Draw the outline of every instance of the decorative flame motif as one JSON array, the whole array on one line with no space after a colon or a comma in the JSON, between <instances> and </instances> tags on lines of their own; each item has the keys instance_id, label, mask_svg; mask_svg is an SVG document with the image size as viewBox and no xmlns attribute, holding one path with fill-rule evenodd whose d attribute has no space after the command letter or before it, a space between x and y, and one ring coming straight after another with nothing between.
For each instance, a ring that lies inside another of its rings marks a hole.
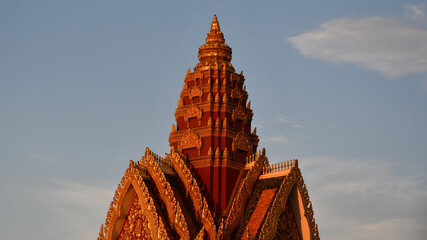
<instances>
[{"instance_id":1,"label":"decorative flame motif","mask_svg":"<svg viewBox=\"0 0 427 240\"><path fill-rule=\"evenodd\" d=\"M200 87L196 87L192 89L190 93L190 95L192 98L195 97L202 97L203 93L202 89Z\"/></svg>"},{"instance_id":2,"label":"decorative flame motif","mask_svg":"<svg viewBox=\"0 0 427 240\"><path fill-rule=\"evenodd\" d=\"M245 109L240 105L238 105L233 111L232 116L233 120L239 119L244 120L248 119L247 118L247 115Z\"/></svg>"},{"instance_id":3,"label":"decorative flame motif","mask_svg":"<svg viewBox=\"0 0 427 240\"><path fill-rule=\"evenodd\" d=\"M242 131L237 134L233 141L233 146L232 144L233 151L239 149L250 152L252 151L252 145L250 140L246 133Z\"/></svg>"},{"instance_id":4,"label":"decorative flame motif","mask_svg":"<svg viewBox=\"0 0 427 240\"><path fill-rule=\"evenodd\" d=\"M196 213L196 215L200 220L203 225L204 229L206 229L209 235L210 239L216 239L216 226L207 202L204 196L202 195L197 183L191 172L187 167L186 164L180 155L172 148L171 153L171 161L175 170L183 182L188 194L192 200Z\"/></svg>"},{"instance_id":5,"label":"decorative flame motif","mask_svg":"<svg viewBox=\"0 0 427 240\"><path fill-rule=\"evenodd\" d=\"M232 98L243 99L244 95L238 88L234 88L231 93L231 96Z\"/></svg>"},{"instance_id":6,"label":"decorative flame motif","mask_svg":"<svg viewBox=\"0 0 427 240\"><path fill-rule=\"evenodd\" d=\"M274 239L275 240L287 239L294 240L298 240L302 239L300 235L296 221L289 202L287 202L286 205L285 209L281 214L278 220L279 224L278 224L276 233Z\"/></svg>"},{"instance_id":7,"label":"decorative flame motif","mask_svg":"<svg viewBox=\"0 0 427 240\"><path fill-rule=\"evenodd\" d=\"M142 240L149 240L148 222L145 216L142 214L142 210L139 201L138 197L136 196L130 208L124 225L117 240L125 240L129 239Z\"/></svg>"},{"instance_id":8,"label":"decorative flame motif","mask_svg":"<svg viewBox=\"0 0 427 240\"><path fill-rule=\"evenodd\" d=\"M239 186L235 195L234 199L232 200L231 207L225 220L225 231L224 235L229 237L235 228L240 224L243 215L243 211L242 204L243 206L250 195L253 187L256 181L261 173L263 166L269 161L265 155L265 148L259 154L255 153L247 157L246 161L247 163L256 162L250 169L248 173L244 179Z\"/></svg>"},{"instance_id":9,"label":"decorative flame motif","mask_svg":"<svg viewBox=\"0 0 427 240\"><path fill-rule=\"evenodd\" d=\"M169 219L173 227L183 240L189 240L190 238L188 228L183 214L180 206L175 198L173 191L171 187L154 156L150 152L148 148L146 150L146 155L142 159L144 162L147 170L150 175L155 183L157 188L159 189L159 193L161 197L165 203Z\"/></svg>"},{"instance_id":10,"label":"decorative flame motif","mask_svg":"<svg viewBox=\"0 0 427 240\"><path fill-rule=\"evenodd\" d=\"M303 202L302 206L304 210L304 215L308 222L310 233L310 239L316 240L320 239L317 225L314 220L312 207L305 184L300 171L298 167L293 167L290 173L286 176L279 189L273 202L270 207L259 234L259 239L272 239L276 233L279 223L279 217L284 210L285 212L286 202L287 202L289 193L294 185L295 184L297 186Z\"/></svg>"},{"instance_id":11,"label":"decorative flame motif","mask_svg":"<svg viewBox=\"0 0 427 240\"><path fill-rule=\"evenodd\" d=\"M126 194L131 184L135 190L139 199L139 203L143 215L146 216L148 222L147 224L151 239L169 239L163 220L157 213L154 201L150 195L149 191L142 178L142 170L144 167L139 164L135 164L131 159L129 167L126 171L115 193L113 200L110 205L106 220L105 225L101 225L101 229L97 240L109 240L113 238L113 234L116 230L115 226L118 218L121 214L121 207Z\"/></svg>"},{"instance_id":12,"label":"decorative flame motif","mask_svg":"<svg viewBox=\"0 0 427 240\"><path fill-rule=\"evenodd\" d=\"M185 121L188 121L189 118L196 117L199 119L200 119L202 115L202 111L197 105L193 104L191 104L187 109L187 110L184 116Z\"/></svg>"},{"instance_id":13,"label":"decorative flame motif","mask_svg":"<svg viewBox=\"0 0 427 240\"><path fill-rule=\"evenodd\" d=\"M186 131L182 137L181 140L179 144L179 150L193 148L193 147L197 147L199 150L201 147L201 142L200 138L196 132L194 130L190 129Z\"/></svg>"}]
</instances>

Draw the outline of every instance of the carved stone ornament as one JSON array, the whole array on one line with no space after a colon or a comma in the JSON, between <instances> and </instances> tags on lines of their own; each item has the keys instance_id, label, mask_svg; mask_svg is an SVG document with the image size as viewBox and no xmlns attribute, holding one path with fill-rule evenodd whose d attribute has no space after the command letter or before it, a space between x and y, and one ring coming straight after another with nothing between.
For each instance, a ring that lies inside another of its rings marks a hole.
<instances>
[{"instance_id":1,"label":"carved stone ornament","mask_svg":"<svg viewBox=\"0 0 427 240\"><path fill-rule=\"evenodd\" d=\"M202 111L197 105L193 104L191 104L187 109L184 115L185 122L186 120L187 122L189 118L198 117L196 118L201 119L202 115Z\"/></svg>"},{"instance_id":2,"label":"carved stone ornament","mask_svg":"<svg viewBox=\"0 0 427 240\"><path fill-rule=\"evenodd\" d=\"M308 231L309 239L318 240L320 239L318 231L318 227L314 220L312 206L311 202L309 198L307 189L298 167L294 167L291 171L285 178L280 187L273 202L272 203L262 226L259 233L258 239L273 239L277 232L281 230L279 226L283 224L280 220L281 213L286 210L286 203L291 190L294 185L296 185L298 189L302 201L302 205L304 212L304 216L308 224ZM305 239L303 235L301 237Z\"/></svg>"},{"instance_id":3,"label":"carved stone ornament","mask_svg":"<svg viewBox=\"0 0 427 240\"><path fill-rule=\"evenodd\" d=\"M195 72L194 73L194 78L203 78L203 72L197 71Z\"/></svg>"},{"instance_id":4,"label":"carved stone ornament","mask_svg":"<svg viewBox=\"0 0 427 240\"><path fill-rule=\"evenodd\" d=\"M163 220L157 213L156 207L147 187L142 178L143 169L144 167L137 163L136 164L131 160L129 164L129 167L126 171L115 193L109 209L105 223L101 227L98 238L98 240L108 240L113 239L113 235L118 235L117 229L121 229L120 224L121 221L116 221L122 216L121 207L127 192L132 184L138 198L138 209L132 208L130 214L126 214L132 217L132 213L136 210L141 211L141 213L146 218L141 220L147 221L146 225L148 228L143 230L149 233L149 238L154 239L170 239L167 233ZM143 224L139 226L144 226L144 222ZM137 221L139 219L133 219Z\"/></svg>"},{"instance_id":5,"label":"carved stone ornament","mask_svg":"<svg viewBox=\"0 0 427 240\"><path fill-rule=\"evenodd\" d=\"M243 94L238 88L234 88L231 93L231 97L234 98L241 99L243 98Z\"/></svg>"},{"instance_id":6,"label":"carved stone ornament","mask_svg":"<svg viewBox=\"0 0 427 240\"><path fill-rule=\"evenodd\" d=\"M233 121L237 119L240 119L244 121L247 119L247 115L245 109L240 105L238 105L233 111L232 115Z\"/></svg>"},{"instance_id":7,"label":"carved stone ornament","mask_svg":"<svg viewBox=\"0 0 427 240\"><path fill-rule=\"evenodd\" d=\"M193 147L197 147L197 149L200 149L201 147L201 140L199 136L194 130L190 129L188 129L183 135L179 143L179 150L193 148Z\"/></svg>"},{"instance_id":8,"label":"carved stone ornament","mask_svg":"<svg viewBox=\"0 0 427 240\"><path fill-rule=\"evenodd\" d=\"M196 97L200 97L200 99L203 95L203 90L199 87L194 87L190 92L190 94L191 98Z\"/></svg>"},{"instance_id":9,"label":"carved stone ornament","mask_svg":"<svg viewBox=\"0 0 427 240\"><path fill-rule=\"evenodd\" d=\"M234 151L238 149L239 149L250 152L252 149L252 145L250 140L246 133L242 131L243 132L239 132L233 140L232 148L233 150Z\"/></svg>"},{"instance_id":10,"label":"carved stone ornament","mask_svg":"<svg viewBox=\"0 0 427 240\"><path fill-rule=\"evenodd\" d=\"M196 216L200 219L203 226L196 239L203 239L203 234L205 228L208 234L210 239L215 240L213 239L219 240L216 236L217 233L215 223L210 209L209 208L207 201L201 192L200 188L198 186L197 181L193 176L190 169L186 165L182 157L172 148L171 151L171 160L173 167L180 178L181 178L186 190L190 197L193 204Z\"/></svg>"},{"instance_id":11,"label":"carved stone ornament","mask_svg":"<svg viewBox=\"0 0 427 240\"><path fill-rule=\"evenodd\" d=\"M190 238L188 228L182 210L175 197L172 189L158 163L159 161L165 162L164 159L157 157L157 160L153 155L149 153L149 149L147 147L146 151L146 155L141 159L144 161L146 168L159 191L161 198L165 204L168 217L173 229L176 231L182 240L189 240Z\"/></svg>"},{"instance_id":12,"label":"carved stone ornament","mask_svg":"<svg viewBox=\"0 0 427 240\"><path fill-rule=\"evenodd\" d=\"M277 225L277 228L275 236L273 239L274 240L288 239L293 240L298 240L302 239L300 235L296 221L289 202L287 202L286 205L285 209L281 214L279 217L278 222L281 223Z\"/></svg>"},{"instance_id":13,"label":"carved stone ornament","mask_svg":"<svg viewBox=\"0 0 427 240\"><path fill-rule=\"evenodd\" d=\"M118 239L134 239L149 240L150 232L149 233L148 222L146 216L144 216L140 205L139 204L139 200L137 196L133 202L127 215L127 217L120 233Z\"/></svg>"},{"instance_id":14,"label":"carved stone ornament","mask_svg":"<svg viewBox=\"0 0 427 240\"><path fill-rule=\"evenodd\" d=\"M241 222L243 218L243 214L244 208L240 207L245 204L246 200L248 199L252 192L253 187L255 183L262 171L262 169L266 162L268 161L265 155L265 148L260 154L255 153L247 157L247 162L254 161L255 163L250 169L247 174L243 179L237 189L235 196L232 201L230 209L227 214L225 221L224 240L231 240L231 235L233 231Z\"/></svg>"}]
</instances>

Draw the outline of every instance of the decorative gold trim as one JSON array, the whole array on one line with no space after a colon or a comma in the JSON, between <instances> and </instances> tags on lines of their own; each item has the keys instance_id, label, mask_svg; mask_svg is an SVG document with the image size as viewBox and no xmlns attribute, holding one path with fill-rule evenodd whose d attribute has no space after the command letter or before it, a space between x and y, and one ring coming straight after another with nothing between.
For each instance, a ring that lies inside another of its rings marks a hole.
<instances>
[{"instance_id":1,"label":"decorative gold trim","mask_svg":"<svg viewBox=\"0 0 427 240\"><path fill-rule=\"evenodd\" d=\"M143 215L139 202L139 198L135 195L134 199L131 203L128 210L126 218L123 220L124 222L118 237L116 238L121 240L128 239L149 240L150 234L148 226L148 222L145 215Z\"/></svg>"},{"instance_id":2,"label":"decorative gold trim","mask_svg":"<svg viewBox=\"0 0 427 240\"><path fill-rule=\"evenodd\" d=\"M252 150L252 145L250 139L247 134L243 131L242 131L238 133L233 140L232 146L232 150L235 151L238 149L245 150L243 151L251 152Z\"/></svg>"},{"instance_id":3,"label":"decorative gold trim","mask_svg":"<svg viewBox=\"0 0 427 240\"><path fill-rule=\"evenodd\" d=\"M129 167L126 171L115 193L107 214L105 225L101 225L101 229L97 240L112 240L113 231L117 219L121 214L121 207L125 196L131 184L133 186L135 191L138 196L141 209L143 213L146 217L148 222L149 231L152 239L169 239L163 220L156 212L156 207L154 204L154 200L150 197L149 191L142 178L141 175L143 171L143 167L138 163L136 164L130 159Z\"/></svg>"},{"instance_id":4,"label":"decorative gold trim","mask_svg":"<svg viewBox=\"0 0 427 240\"><path fill-rule=\"evenodd\" d=\"M200 107L194 104L192 104L188 106L184 115L185 122L186 120L187 122L189 118L196 117L199 119L201 119L202 115L202 110L199 108Z\"/></svg>"},{"instance_id":5,"label":"decorative gold trim","mask_svg":"<svg viewBox=\"0 0 427 240\"><path fill-rule=\"evenodd\" d=\"M178 152L175 151L173 147L171 149L171 156L170 154L172 164L175 170L182 181L188 194L189 194L193 204L195 210L196 216L201 221L203 226L209 234L209 239L216 239L216 226L207 202L204 196L202 195L197 183L197 181L193 176L183 159Z\"/></svg>"},{"instance_id":6,"label":"decorative gold trim","mask_svg":"<svg viewBox=\"0 0 427 240\"><path fill-rule=\"evenodd\" d=\"M160 197L165 203L169 219L173 229L177 232L181 239L189 240L190 238L186 221L180 206L175 198L173 191L169 183L166 179L164 174L156 160L154 156L150 152L150 150L146 147L145 155L141 159L145 164L147 170L154 182L159 191Z\"/></svg>"},{"instance_id":7,"label":"decorative gold trim","mask_svg":"<svg viewBox=\"0 0 427 240\"><path fill-rule=\"evenodd\" d=\"M203 240L205 235L204 233L204 229L205 230L203 226L202 227L201 229L195 238L193 239L196 240Z\"/></svg>"},{"instance_id":8,"label":"decorative gold trim","mask_svg":"<svg viewBox=\"0 0 427 240\"><path fill-rule=\"evenodd\" d=\"M231 93L231 97L234 98L238 98L236 99L243 100L244 98L244 94L241 90L236 87L237 88L232 89Z\"/></svg>"},{"instance_id":9,"label":"decorative gold trim","mask_svg":"<svg viewBox=\"0 0 427 240\"><path fill-rule=\"evenodd\" d=\"M281 185L268 212L261 229L259 234L258 239L272 239L277 231L278 220L281 212L285 210L286 202L288 199L289 194L294 184L297 184L298 189L300 193L302 200L304 212L304 216L306 217L310 231L310 240L320 240L317 224L315 222L313 215L312 205L309 199L308 193L305 185L299 168L298 167L298 162L296 162L296 166L292 168L290 173L286 176Z\"/></svg>"},{"instance_id":10,"label":"decorative gold trim","mask_svg":"<svg viewBox=\"0 0 427 240\"><path fill-rule=\"evenodd\" d=\"M268 161L267 157L265 155L265 149L264 149L257 154L257 152L251 156L247 157L246 162L255 162L250 169L246 176L240 184L237 191L232 200L230 209L225 220L224 235L224 239L230 239L233 231L236 227L240 225L241 221L244 211L244 206L246 201L251 194L254 184L258 178L262 171L263 167Z\"/></svg>"},{"instance_id":11,"label":"decorative gold trim","mask_svg":"<svg viewBox=\"0 0 427 240\"><path fill-rule=\"evenodd\" d=\"M237 119L240 119L244 121L245 123L247 119L247 114L244 108L240 105L239 105L233 110L232 117L233 121Z\"/></svg>"},{"instance_id":12,"label":"decorative gold trim","mask_svg":"<svg viewBox=\"0 0 427 240\"><path fill-rule=\"evenodd\" d=\"M191 88L190 95L191 98L198 97L202 98L203 94L203 90L199 87L194 87L192 90Z\"/></svg>"},{"instance_id":13,"label":"decorative gold trim","mask_svg":"<svg viewBox=\"0 0 427 240\"><path fill-rule=\"evenodd\" d=\"M202 144L201 145L201 140L197 132L192 129L188 129L181 137L181 138L178 145L178 150L187 149L195 147L197 147L197 149L200 149Z\"/></svg>"}]
</instances>

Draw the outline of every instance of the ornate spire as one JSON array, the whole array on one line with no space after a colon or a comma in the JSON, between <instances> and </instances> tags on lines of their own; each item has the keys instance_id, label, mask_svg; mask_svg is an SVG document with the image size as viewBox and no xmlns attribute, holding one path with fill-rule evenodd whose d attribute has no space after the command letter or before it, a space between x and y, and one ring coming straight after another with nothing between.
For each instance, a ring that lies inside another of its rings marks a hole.
<instances>
[{"instance_id":1,"label":"ornate spire","mask_svg":"<svg viewBox=\"0 0 427 240\"><path fill-rule=\"evenodd\" d=\"M220 26L215 14L212 22L210 32L207 34L206 43L199 48L199 55L198 57L200 61L194 69L204 70L203 67L222 67L220 66L226 67L229 71L234 72L234 69L230 62L232 57L232 53L231 49L225 42L224 35L220 30Z\"/></svg>"},{"instance_id":2,"label":"ornate spire","mask_svg":"<svg viewBox=\"0 0 427 240\"><path fill-rule=\"evenodd\" d=\"M220 32L220 27L216 16L215 14L212 22L211 25L211 32Z\"/></svg>"}]
</instances>

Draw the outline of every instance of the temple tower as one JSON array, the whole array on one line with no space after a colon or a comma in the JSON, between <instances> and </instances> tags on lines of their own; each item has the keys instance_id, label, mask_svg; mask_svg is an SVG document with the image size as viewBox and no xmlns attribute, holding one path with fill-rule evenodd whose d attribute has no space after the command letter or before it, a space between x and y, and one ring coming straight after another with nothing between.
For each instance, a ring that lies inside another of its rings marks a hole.
<instances>
[{"instance_id":1,"label":"temple tower","mask_svg":"<svg viewBox=\"0 0 427 240\"><path fill-rule=\"evenodd\" d=\"M247 103L248 96L244 82L243 72L237 75L231 63L232 50L226 43L216 16L214 16L210 31L207 35L206 43L199 48L198 62L193 72L188 69L175 113L176 123L172 127L169 139L170 146L180 151L185 155L200 177L202 186L212 203L216 213L226 209L234 188L236 181L244 166L246 157L252 153L256 152L259 140L255 130L251 133L251 123L253 114L249 103Z\"/></svg>"},{"instance_id":2,"label":"temple tower","mask_svg":"<svg viewBox=\"0 0 427 240\"><path fill-rule=\"evenodd\" d=\"M169 137L171 151L163 157L154 153L147 147L144 154L139 161L130 160L129 165L117 187L107 213L105 224L101 225L98 240L144 239L163 240L168 239L199 240L266 239L319 240L318 226L314 219L312 205L297 160L291 160L270 164L265 149L257 152L258 142L256 131L251 129L252 112L244 84L244 75L236 73L231 63L231 49L226 43L215 15L205 43L199 49L199 62L194 69L187 72L175 114L176 120Z\"/></svg>"}]
</instances>

